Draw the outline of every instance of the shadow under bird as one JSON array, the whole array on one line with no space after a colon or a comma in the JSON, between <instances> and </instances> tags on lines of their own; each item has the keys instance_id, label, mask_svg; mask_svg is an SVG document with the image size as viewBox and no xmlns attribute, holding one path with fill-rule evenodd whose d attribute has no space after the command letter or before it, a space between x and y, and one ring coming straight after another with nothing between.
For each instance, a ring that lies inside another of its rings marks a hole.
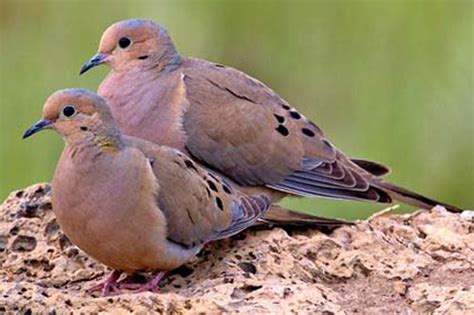
<instances>
[{"instance_id":1,"label":"shadow under bird","mask_svg":"<svg viewBox=\"0 0 474 315\"><path fill-rule=\"evenodd\" d=\"M57 165L52 184L52 204L58 223L70 240L92 257L115 270L106 281L91 289L102 289L102 295L108 295L124 288L143 290L156 290L165 271L176 268L188 261L198 253L206 243L231 236L254 224L268 210L271 200L263 194L245 195L234 185L200 167L184 154L175 149L154 144L143 140L122 135L106 103L94 93L80 89L65 89L52 94L46 101L41 119L24 133L24 139L44 129L53 129L64 137L66 144ZM151 278L146 284L134 284L118 282L121 272L154 271Z\"/></svg>"},{"instance_id":2,"label":"shadow under bird","mask_svg":"<svg viewBox=\"0 0 474 315\"><path fill-rule=\"evenodd\" d=\"M98 89L98 94L105 98L124 133L156 143L171 146L189 154L194 159L238 183L244 191L260 192L272 196L272 201L276 202L287 195L310 197L317 197L390 203L396 200L418 207L429 209L438 204L453 212L460 212L457 207L431 199L401 187L385 182L381 177L389 173L389 168L376 162L349 158L329 141L322 130L263 83L233 68L204 60L180 56L166 30L158 24L149 20L133 19L115 23L105 30L101 38L97 54L82 67L81 74L102 63L110 66L111 70Z\"/></svg>"}]
</instances>

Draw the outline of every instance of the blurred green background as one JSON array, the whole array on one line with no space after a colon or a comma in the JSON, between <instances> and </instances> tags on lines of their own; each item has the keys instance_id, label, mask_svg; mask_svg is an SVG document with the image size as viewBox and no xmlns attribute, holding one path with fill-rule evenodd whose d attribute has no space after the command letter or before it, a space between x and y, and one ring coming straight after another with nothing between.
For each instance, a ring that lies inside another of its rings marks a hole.
<instances>
[{"instance_id":1,"label":"blurred green background","mask_svg":"<svg viewBox=\"0 0 474 315\"><path fill-rule=\"evenodd\" d=\"M179 50L184 55L199 57L233 66L263 81L324 129L331 140L351 156L373 159L390 165L394 171L389 177L391 181L435 198L463 207L473 207L474 175L474 145L473 44L474 32L473 1L136 1L2 1L0 5L0 166L0 200L4 199L10 191L41 181L49 181L63 145L62 140L52 132L46 132L26 141L21 140L22 132L41 116L42 105L49 94L58 89L68 87L85 87L95 89L108 70L103 66L79 78L78 72L82 64L94 53L103 30L113 22L134 17L151 18L167 27ZM363 203L306 199L290 199L283 203L292 207L325 215L353 218L363 217L382 206Z\"/></svg>"}]
</instances>

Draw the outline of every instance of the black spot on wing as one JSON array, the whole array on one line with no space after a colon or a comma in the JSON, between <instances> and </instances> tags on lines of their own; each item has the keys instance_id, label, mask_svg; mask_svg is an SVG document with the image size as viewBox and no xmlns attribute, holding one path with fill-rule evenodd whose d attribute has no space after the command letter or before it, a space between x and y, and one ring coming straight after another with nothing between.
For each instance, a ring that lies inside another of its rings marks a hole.
<instances>
[{"instance_id":1,"label":"black spot on wing","mask_svg":"<svg viewBox=\"0 0 474 315\"><path fill-rule=\"evenodd\" d=\"M289 135L289 131L288 130L285 126L281 125L280 125L276 128L275 128L280 134L284 136L288 136Z\"/></svg>"},{"instance_id":2,"label":"black spot on wing","mask_svg":"<svg viewBox=\"0 0 474 315\"><path fill-rule=\"evenodd\" d=\"M218 192L218 190L215 184L211 180L207 180L208 187L212 190L216 192Z\"/></svg>"},{"instance_id":3,"label":"black spot on wing","mask_svg":"<svg viewBox=\"0 0 474 315\"><path fill-rule=\"evenodd\" d=\"M216 204L218 208L222 211L224 210L223 202L222 201L219 197L215 197Z\"/></svg>"},{"instance_id":4,"label":"black spot on wing","mask_svg":"<svg viewBox=\"0 0 474 315\"><path fill-rule=\"evenodd\" d=\"M294 111L290 111L290 115L292 118L297 120L301 118L301 116L298 112Z\"/></svg>"},{"instance_id":5,"label":"black spot on wing","mask_svg":"<svg viewBox=\"0 0 474 315\"><path fill-rule=\"evenodd\" d=\"M187 167L195 171L196 172L198 172L198 170L195 165L194 162L190 161L192 160L186 159L184 162L186 166Z\"/></svg>"},{"instance_id":6,"label":"black spot on wing","mask_svg":"<svg viewBox=\"0 0 474 315\"><path fill-rule=\"evenodd\" d=\"M302 128L302 130L301 130L303 134L309 137L314 137L315 135L315 133L311 130L307 128Z\"/></svg>"},{"instance_id":7,"label":"black spot on wing","mask_svg":"<svg viewBox=\"0 0 474 315\"><path fill-rule=\"evenodd\" d=\"M284 123L285 119L283 116L276 114L274 114L274 116L279 124L280 124Z\"/></svg>"}]
</instances>

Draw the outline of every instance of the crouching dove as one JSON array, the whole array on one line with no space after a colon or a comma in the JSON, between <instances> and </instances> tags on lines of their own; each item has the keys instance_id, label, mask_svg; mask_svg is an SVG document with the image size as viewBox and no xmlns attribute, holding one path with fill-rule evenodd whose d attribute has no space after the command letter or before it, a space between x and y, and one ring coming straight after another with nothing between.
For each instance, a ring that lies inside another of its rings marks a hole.
<instances>
[{"instance_id":1,"label":"crouching dove","mask_svg":"<svg viewBox=\"0 0 474 315\"><path fill-rule=\"evenodd\" d=\"M235 181L245 189L251 187L271 195L274 202L286 194L310 197L321 197L389 203L396 200L418 207L429 209L438 204L445 206L449 211L460 212L459 208L430 199L398 186L383 181L380 177L390 172L387 167L371 161L350 159L328 140L321 129L261 82L235 69L208 61L180 56L166 30L151 20L132 19L115 23L106 30L102 36L97 54L82 67L81 74L100 64L110 65L111 71L98 88L98 93L106 99L123 132L155 143L168 145L187 152L195 159Z\"/></svg>"},{"instance_id":2,"label":"crouching dove","mask_svg":"<svg viewBox=\"0 0 474 315\"><path fill-rule=\"evenodd\" d=\"M23 134L24 139L44 129L54 129L64 137L66 144L58 163L52 183L52 204L58 223L71 241L92 257L115 270L106 281L99 285L104 296L120 289L119 275L123 272L154 271L151 280L142 286L140 290L154 290L165 271L173 269L185 263L198 253L207 242L229 237L252 225L269 208L270 199L263 195L247 196L225 181L203 169L177 150L121 135L110 111L103 99L89 91L81 89L65 89L52 94L47 100L43 110L43 117Z\"/></svg>"}]
</instances>

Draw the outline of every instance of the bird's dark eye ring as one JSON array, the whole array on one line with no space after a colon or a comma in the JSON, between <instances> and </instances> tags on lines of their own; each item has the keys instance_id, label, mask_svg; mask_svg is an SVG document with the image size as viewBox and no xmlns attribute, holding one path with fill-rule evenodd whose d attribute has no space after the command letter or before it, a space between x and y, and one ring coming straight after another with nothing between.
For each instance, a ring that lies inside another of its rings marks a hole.
<instances>
[{"instance_id":1,"label":"bird's dark eye ring","mask_svg":"<svg viewBox=\"0 0 474 315\"><path fill-rule=\"evenodd\" d=\"M74 107L70 105L68 105L64 107L62 112L65 117L70 117L74 115L76 111Z\"/></svg>"},{"instance_id":2,"label":"bird's dark eye ring","mask_svg":"<svg viewBox=\"0 0 474 315\"><path fill-rule=\"evenodd\" d=\"M120 48L124 49L128 47L131 44L131 40L130 39L126 37L123 37L119 39L118 44Z\"/></svg>"}]
</instances>

